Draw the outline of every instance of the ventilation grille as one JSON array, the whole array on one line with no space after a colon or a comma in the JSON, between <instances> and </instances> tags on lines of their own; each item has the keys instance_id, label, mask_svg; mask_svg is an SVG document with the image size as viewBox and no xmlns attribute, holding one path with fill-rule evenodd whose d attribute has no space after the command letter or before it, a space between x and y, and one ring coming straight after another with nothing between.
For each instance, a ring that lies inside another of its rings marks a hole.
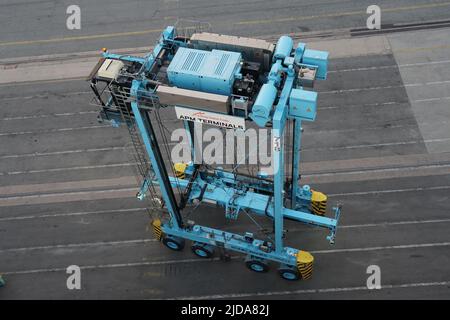
<instances>
[{"instance_id":1,"label":"ventilation grille","mask_svg":"<svg viewBox=\"0 0 450 320\"><path fill-rule=\"evenodd\" d=\"M223 75L223 73L230 57L230 54L223 54L214 72L214 74L219 76Z\"/></svg>"},{"instance_id":2,"label":"ventilation grille","mask_svg":"<svg viewBox=\"0 0 450 320\"><path fill-rule=\"evenodd\" d=\"M201 52L190 51L181 68L181 70L194 72L198 72L199 71L203 61L205 59L206 55L205 53Z\"/></svg>"}]
</instances>

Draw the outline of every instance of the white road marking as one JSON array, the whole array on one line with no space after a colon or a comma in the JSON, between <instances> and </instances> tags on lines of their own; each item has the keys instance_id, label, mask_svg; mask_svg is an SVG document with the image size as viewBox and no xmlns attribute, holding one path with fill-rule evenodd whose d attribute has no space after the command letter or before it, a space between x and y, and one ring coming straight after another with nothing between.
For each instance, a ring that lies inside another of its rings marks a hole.
<instances>
[{"instance_id":1,"label":"white road marking","mask_svg":"<svg viewBox=\"0 0 450 320\"><path fill-rule=\"evenodd\" d=\"M0 156L0 159L14 158L29 157L49 156L56 155L70 154L77 153L98 152L111 151L120 150L124 150L128 148L126 147L107 147L105 148L97 148L85 149L67 150L63 151L45 152L40 152L21 154L6 155Z\"/></svg>"},{"instance_id":2,"label":"white road marking","mask_svg":"<svg viewBox=\"0 0 450 320\"><path fill-rule=\"evenodd\" d=\"M366 71L384 69L390 69L399 67L400 68L404 68L422 66L434 65L439 64L443 64L450 63L450 60L439 60L437 61L425 62L417 63L401 64L397 65L397 64L378 66L367 67L353 68L346 69L332 70L327 72L330 73L351 72L356 71Z\"/></svg>"},{"instance_id":3,"label":"white road marking","mask_svg":"<svg viewBox=\"0 0 450 320\"><path fill-rule=\"evenodd\" d=\"M137 239L135 240L114 241L104 242L105 241L100 242L82 243L78 243L58 245L41 246L31 247L16 248L6 249L1 249L0 252L23 252L39 250L67 249L74 248L90 247L105 246L123 245L130 244L143 244L156 241L156 239Z\"/></svg>"},{"instance_id":4,"label":"white road marking","mask_svg":"<svg viewBox=\"0 0 450 320\"><path fill-rule=\"evenodd\" d=\"M356 145L344 146L331 147L319 148L306 148L301 150L304 151L316 151L321 150L319 151L334 150L355 149L364 148L381 147L388 146L405 145L416 144L424 142L424 143L443 142L450 141L450 138L442 138L438 139L416 140L411 141L391 142L387 143L369 144Z\"/></svg>"},{"instance_id":5,"label":"white road marking","mask_svg":"<svg viewBox=\"0 0 450 320\"><path fill-rule=\"evenodd\" d=\"M217 261L221 258L203 259L194 258L192 259L169 260L157 261L137 262L133 263L124 263L112 264L94 265L80 266L80 269L85 270L95 269L118 268L131 267L152 266L157 265L176 264L206 262ZM54 268L38 269L17 271L3 272L2 271L2 275L7 275L30 274L40 273L57 272L66 272L66 267L63 268Z\"/></svg>"},{"instance_id":6,"label":"white road marking","mask_svg":"<svg viewBox=\"0 0 450 320\"><path fill-rule=\"evenodd\" d=\"M8 217L0 218L0 221L13 221L33 219L40 219L60 217L81 216L93 214L105 214L124 213L144 211L148 209L143 207L137 207L139 208L119 209L104 210L79 212L61 213L52 214L36 215L23 216L13 217Z\"/></svg>"},{"instance_id":7,"label":"white road marking","mask_svg":"<svg viewBox=\"0 0 450 320\"><path fill-rule=\"evenodd\" d=\"M438 190L443 190L450 189L450 185L443 186L427 187L408 188L402 189L380 190L369 191L357 192L342 193L328 194L329 197L336 197L349 196L359 195L380 194L392 193L407 192L427 191Z\"/></svg>"},{"instance_id":8,"label":"white road marking","mask_svg":"<svg viewBox=\"0 0 450 320\"><path fill-rule=\"evenodd\" d=\"M387 65L375 66L367 67L351 68L345 69L331 70L327 72L328 74L339 73L349 72L366 71L376 70L389 69L396 69L398 66L395 64L390 64L392 65Z\"/></svg>"},{"instance_id":9,"label":"white road marking","mask_svg":"<svg viewBox=\"0 0 450 320\"><path fill-rule=\"evenodd\" d=\"M73 195L94 194L103 193L116 192L127 191L131 191L136 190L136 186L131 188L125 188L109 189L99 190L79 191L65 192L57 193L37 194L20 196L16 196L6 197L0 198L0 202L2 200L6 200L8 201L13 200L17 200L39 198L54 197L56 196L61 197Z\"/></svg>"},{"instance_id":10,"label":"white road marking","mask_svg":"<svg viewBox=\"0 0 450 320\"><path fill-rule=\"evenodd\" d=\"M105 189L101 190L85 191L78 191L59 193L51 193L37 194L17 196L5 197L0 198L0 206L4 206L11 205L11 201L27 201L32 199L55 198L55 197L59 200L66 196L84 196L88 195L91 196L101 194L135 191L136 189L134 186L129 188ZM413 188L386 190L378 190L358 192L338 193L332 194L328 194L329 197L334 197L353 196L375 194L386 194L390 193L411 192L423 191L442 190L450 189L450 185L446 185L442 186L424 187ZM76 201L71 199L70 201Z\"/></svg>"},{"instance_id":11,"label":"white road marking","mask_svg":"<svg viewBox=\"0 0 450 320\"><path fill-rule=\"evenodd\" d=\"M5 197L0 198L0 207L8 207L12 206L25 205L49 203L62 203L76 201L86 201L102 199L116 199L125 198L130 199L134 197L136 193L136 187L131 187L127 188L107 189L99 190L66 192L56 193L36 194L19 196Z\"/></svg>"},{"instance_id":12,"label":"white road marking","mask_svg":"<svg viewBox=\"0 0 450 320\"><path fill-rule=\"evenodd\" d=\"M409 87L426 86L450 83L450 80L444 80L442 81L437 81L421 83L414 83L398 85L384 86L373 87L361 88L341 89L337 90L323 91L319 91L319 94L341 93L350 92L370 91L373 90L396 89L398 88Z\"/></svg>"},{"instance_id":13,"label":"white road marking","mask_svg":"<svg viewBox=\"0 0 450 320\"><path fill-rule=\"evenodd\" d=\"M450 219L431 219L429 220L421 220L399 221L395 222L373 223L363 224L345 225L339 226L340 229L351 228L367 228L371 227L390 226L400 225L417 224L439 223L446 223L450 222Z\"/></svg>"},{"instance_id":14,"label":"white road marking","mask_svg":"<svg viewBox=\"0 0 450 320\"><path fill-rule=\"evenodd\" d=\"M42 169L35 170L21 171L13 171L4 173L0 173L0 177L2 175L10 175L27 174L40 173L53 172L66 171L79 170L96 169L103 168L120 167L133 166L137 164L135 163L118 163L116 164L95 165L87 166L65 167L60 168Z\"/></svg>"},{"instance_id":15,"label":"white road marking","mask_svg":"<svg viewBox=\"0 0 450 320\"><path fill-rule=\"evenodd\" d=\"M385 124L381 123L375 126L366 126L362 128L335 129L319 130L309 130L304 132L304 135L313 135L331 133L329 134L335 133L352 132L356 132L374 130L386 130L404 128L413 127L417 127L417 123L414 117L410 119L414 121L414 123L398 124L399 125L387 123ZM421 127L426 126L436 126L443 125L441 126L449 125L450 121L444 120L443 121L427 122L421 122L420 125Z\"/></svg>"},{"instance_id":16,"label":"white road marking","mask_svg":"<svg viewBox=\"0 0 450 320\"><path fill-rule=\"evenodd\" d=\"M388 102L373 103L363 104L347 105L333 106L329 106L323 107L319 106L319 111L324 110L329 110L347 108L355 108L372 107L387 106L399 104L405 104L410 103L407 101L386 101ZM437 97L433 98L421 99L411 100L410 102L413 103L430 102L444 100L448 100L450 99L449 95L444 97Z\"/></svg>"},{"instance_id":17,"label":"white road marking","mask_svg":"<svg viewBox=\"0 0 450 320\"><path fill-rule=\"evenodd\" d=\"M108 125L96 125L94 126L88 126L74 127L66 128L48 129L32 131L7 132L0 133L0 136L12 136L30 134L39 134L48 133L61 132L74 131L81 130L94 129L105 128L109 128L112 126Z\"/></svg>"},{"instance_id":18,"label":"white road marking","mask_svg":"<svg viewBox=\"0 0 450 320\"><path fill-rule=\"evenodd\" d=\"M302 149L302 151L325 150L332 150L351 149L366 148L387 146L400 145L404 145L421 143L421 140L417 140L415 141L406 141L385 143L344 146L321 148L308 148ZM70 131L86 129L93 129L109 127L109 125L103 125L101 126L80 127L72 128L51 129L49 130L32 132L32 131L23 132L1 133L0 132L0 136L13 135L18 135L38 133L60 132L65 131ZM64 151L49 153L34 153L18 155L8 155L0 156L0 158L15 158L29 156L33 156L52 155L68 153L85 152L89 152L88 149L80 150L74 150ZM443 142L450 141L450 138L441 138L439 139L431 139L423 140L424 143ZM0 175L11 174L33 173L36 172L46 172L41 170L32 170L28 171L22 171L7 173L0 173ZM96 148L98 149L90 149L97 151L112 150L112 148ZM179 142L171 142L167 145L170 146L177 144ZM391 126L394 127L403 127L401 126ZM343 129L343 132L348 130ZM117 148L119 147L112 147Z\"/></svg>"},{"instance_id":19,"label":"white road marking","mask_svg":"<svg viewBox=\"0 0 450 320\"><path fill-rule=\"evenodd\" d=\"M27 96L21 96L5 98L0 98L0 101L5 101L24 100L28 100L42 98L49 98L49 96L61 97L62 96L80 95L87 94L91 94L94 92L88 91L82 91L78 92L65 92L60 94L58 93L54 93L42 94Z\"/></svg>"},{"instance_id":20,"label":"white road marking","mask_svg":"<svg viewBox=\"0 0 450 320\"><path fill-rule=\"evenodd\" d=\"M433 165L428 165L406 166L394 168L388 168L376 169L378 168L361 170L336 172L312 173L314 174L302 174L302 177L311 177L326 176L349 175L355 175L367 173L379 173L386 172L409 171L414 171L420 169L446 168L450 166L450 164L431 164Z\"/></svg>"},{"instance_id":21,"label":"white road marking","mask_svg":"<svg viewBox=\"0 0 450 320\"><path fill-rule=\"evenodd\" d=\"M382 246L375 247L359 248L351 248L324 250L308 251L314 254L318 254L339 253L357 252L376 251L382 250L401 249L421 248L430 247L437 247L450 246L450 242L444 242L440 243L436 243L416 244L404 245Z\"/></svg>"},{"instance_id":22,"label":"white road marking","mask_svg":"<svg viewBox=\"0 0 450 320\"><path fill-rule=\"evenodd\" d=\"M220 261L220 257L216 257L209 259L187 259L173 260L151 261L135 262L129 263L96 265L80 266L81 269L100 269L111 268L134 267L158 265L180 264L187 263L195 263L207 261ZM391 246L367 248L341 249L347 252L360 252L380 250L386 250L405 249L429 247L434 247L449 246L450 242L445 243L438 243L416 244ZM65 268L44 268L42 269L37 269L1 272L5 275L18 274L26 274L43 273L65 271ZM323 250L322 252L318 251L310 251L311 253L322 254L338 253L341 251L327 250ZM232 256L231 259L242 259L244 256ZM25 247L24 251L26 251Z\"/></svg>"},{"instance_id":23,"label":"white road marking","mask_svg":"<svg viewBox=\"0 0 450 320\"><path fill-rule=\"evenodd\" d=\"M38 153L20 154L0 156L0 159L13 158L28 157L45 156L66 154L75 153L109 151L122 149L126 149L128 147L111 147L107 148L83 149L62 151L43 153ZM0 176L5 175L14 175L21 174L40 173L70 170L80 170L97 168L126 166L135 165L128 163L119 163L117 164L91 166L82 166L61 168L43 169L20 171L15 171L0 173ZM417 141L410 141L396 142L372 144L345 146L334 147L318 148L308 148L302 149L302 152L334 150L353 149L366 148L401 145L407 145L421 143L422 140L415 140ZM443 138L439 139L433 139L423 140L423 142L426 143L441 142L450 141L450 138ZM173 145L178 142L172 142L168 145Z\"/></svg>"},{"instance_id":24,"label":"white road marking","mask_svg":"<svg viewBox=\"0 0 450 320\"><path fill-rule=\"evenodd\" d=\"M410 102L431 102L445 100L449 100L450 98L449 96L444 96L446 97L439 97L423 99L413 100Z\"/></svg>"},{"instance_id":25,"label":"white road marking","mask_svg":"<svg viewBox=\"0 0 450 320\"><path fill-rule=\"evenodd\" d=\"M333 94L337 93L354 92L367 91L374 90L393 89L403 88L404 85L393 85L389 86L379 86L375 87L359 88L344 89L325 91L319 91L319 94Z\"/></svg>"},{"instance_id":26,"label":"white road marking","mask_svg":"<svg viewBox=\"0 0 450 320\"><path fill-rule=\"evenodd\" d=\"M420 83L406 84L405 83L405 87L409 87L409 86L413 87L417 86L434 85L445 84L450 83L450 80L446 80L442 81L436 81Z\"/></svg>"},{"instance_id":27,"label":"white road marking","mask_svg":"<svg viewBox=\"0 0 450 320\"><path fill-rule=\"evenodd\" d=\"M8 121L19 120L36 119L40 118L57 117L72 116L90 114L97 114L99 110L94 110L96 111L83 111L79 112L63 113L43 114L39 115L19 116L14 117L10 117L0 118L0 121Z\"/></svg>"},{"instance_id":28,"label":"white road marking","mask_svg":"<svg viewBox=\"0 0 450 320\"><path fill-rule=\"evenodd\" d=\"M0 252L13 252L41 250L48 250L64 248L89 247L107 245L118 245L134 243L156 242L156 239L132 239L134 240L102 242L94 242L70 244L63 244L43 246L27 247L1 249ZM312 253L335 253L346 252L371 251L389 249L397 249L414 248L440 246L446 246L450 245L450 242L444 242L440 243L389 246L385 246L362 248L338 249L309 251ZM367 228L403 225L409 225L437 223L449 223L450 219L434 219L430 220L416 220L408 221L388 222L365 224L345 225L339 226L339 229ZM97 213L126 213L134 211L144 211L146 208L135 208L133 209L110 210L91 212L81 213L84 215ZM81 215L79 212L74 214L51 215L47 216L45 218L75 215ZM304 231L304 229L289 229L290 233L295 232ZM40 218L43 216L32 217L35 218ZM8 220L7 219L0 219L0 221ZM9 219L12 220L20 220L20 216L19 219Z\"/></svg>"},{"instance_id":29,"label":"white road marking","mask_svg":"<svg viewBox=\"0 0 450 320\"><path fill-rule=\"evenodd\" d=\"M329 106L323 107L319 106L319 111L324 110L340 109L345 108L355 108L370 107L374 106L375 107L381 106L385 106L397 104L402 104L409 103L406 101L402 101L404 102L398 101L389 101L387 102L374 103L364 104L347 105L335 106Z\"/></svg>"},{"instance_id":30,"label":"white road marking","mask_svg":"<svg viewBox=\"0 0 450 320\"><path fill-rule=\"evenodd\" d=\"M246 297L274 296L287 295L315 294L326 293L337 293L342 292L363 291L370 290L365 286L359 286L355 287L339 287L333 288L311 289L305 289L295 290L259 292L247 293L240 293L218 294L212 295L194 296L176 297L170 299L181 300L195 300L218 299L247 298ZM414 283L398 284L394 285L390 284L383 284L380 290L424 287L446 286L450 285L450 281L444 281L440 282L428 282Z\"/></svg>"}]
</instances>

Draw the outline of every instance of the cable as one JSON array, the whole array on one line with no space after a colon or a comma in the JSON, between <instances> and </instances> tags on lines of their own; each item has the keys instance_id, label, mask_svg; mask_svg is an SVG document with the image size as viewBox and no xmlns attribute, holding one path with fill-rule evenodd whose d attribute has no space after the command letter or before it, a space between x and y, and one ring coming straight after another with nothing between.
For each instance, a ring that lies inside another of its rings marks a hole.
<instances>
[{"instance_id":1,"label":"cable","mask_svg":"<svg viewBox=\"0 0 450 320\"><path fill-rule=\"evenodd\" d=\"M273 241L273 239L267 234L269 233L264 231L268 229L267 228L263 228L248 212L247 210L243 209L242 210L252 221L262 232L269 240Z\"/></svg>"}]
</instances>

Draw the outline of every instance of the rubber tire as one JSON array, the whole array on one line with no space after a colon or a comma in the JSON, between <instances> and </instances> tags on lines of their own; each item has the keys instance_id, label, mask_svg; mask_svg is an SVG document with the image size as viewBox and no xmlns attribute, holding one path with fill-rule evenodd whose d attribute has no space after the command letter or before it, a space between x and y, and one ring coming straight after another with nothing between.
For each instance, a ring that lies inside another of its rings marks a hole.
<instances>
[{"instance_id":1,"label":"rubber tire","mask_svg":"<svg viewBox=\"0 0 450 320\"><path fill-rule=\"evenodd\" d=\"M184 249L185 243L184 239L177 238L173 237L164 237L162 241L165 246L174 251L180 251Z\"/></svg>"},{"instance_id":2,"label":"rubber tire","mask_svg":"<svg viewBox=\"0 0 450 320\"><path fill-rule=\"evenodd\" d=\"M261 273L265 273L269 271L269 266L265 263L258 260L249 260L245 262L248 269L254 272ZM252 266L254 265L258 265L261 269L262 270L255 270Z\"/></svg>"},{"instance_id":3,"label":"rubber tire","mask_svg":"<svg viewBox=\"0 0 450 320\"><path fill-rule=\"evenodd\" d=\"M211 250L206 246L199 244L195 244L191 246L191 248L192 252L197 256L201 258L210 258L213 256L214 252L215 251ZM195 252L199 250L201 251L206 255L201 255Z\"/></svg>"},{"instance_id":4,"label":"rubber tire","mask_svg":"<svg viewBox=\"0 0 450 320\"><path fill-rule=\"evenodd\" d=\"M295 270L287 268L281 268L277 270L281 278L288 281L296 281L300 279L301 277L299 272ZM285 274L288 273L292 275L294 277L290 278L285 277Z\"/></svg>"}]
</instances>

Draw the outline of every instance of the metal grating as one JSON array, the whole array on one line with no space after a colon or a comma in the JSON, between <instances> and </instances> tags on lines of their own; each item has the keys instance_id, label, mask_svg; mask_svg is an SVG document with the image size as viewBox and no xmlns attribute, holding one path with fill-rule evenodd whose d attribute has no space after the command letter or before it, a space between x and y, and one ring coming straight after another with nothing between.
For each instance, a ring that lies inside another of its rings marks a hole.
<instances>
[{"instance_id":1,"label":"metal grating","mask_svg":"<svg viewBox=\"0 0 450 320\"><path fill-rule=\"evenodd\" d=\"M196 72L200 70L202 64L206 56L206 54L202 52L198 52L192 51L190 52L189 52L181 68L181 70Z\"/></svg>"},{"instance_id":2,"label":"metal grating","mask_svg":"<svg viewBox=\"0 0 450 320\"><path fill-rule=\"evenodd\" d=\"M206 54L204 53L197 53L197 55L190 70L196 72L198 72L200 69L201 65L204 60L206 56Z\"/></svg>"},{"instance_id":3,"label":"metal grating","mask_svg":"<svg viewBox=\"0 0 450 320\"><path fill-rule=\"evenodd\" d=\"M186 58L181 68L181 70L189 70L190 66L191 65L193 60L196 55L196 52L192 51L191 51Z\"/></svg>"},{"instance_id":4,"label":"metal grating","mask_svg":"<svg viewBox=\"0 0 450 320\"><path fill-rule=\"evenodd\" d=\"M223 54L214 72L214 74L221 76L223 74L225 67L227 64L230 57L230 54Z\"/></svg>"}]
</instances>

